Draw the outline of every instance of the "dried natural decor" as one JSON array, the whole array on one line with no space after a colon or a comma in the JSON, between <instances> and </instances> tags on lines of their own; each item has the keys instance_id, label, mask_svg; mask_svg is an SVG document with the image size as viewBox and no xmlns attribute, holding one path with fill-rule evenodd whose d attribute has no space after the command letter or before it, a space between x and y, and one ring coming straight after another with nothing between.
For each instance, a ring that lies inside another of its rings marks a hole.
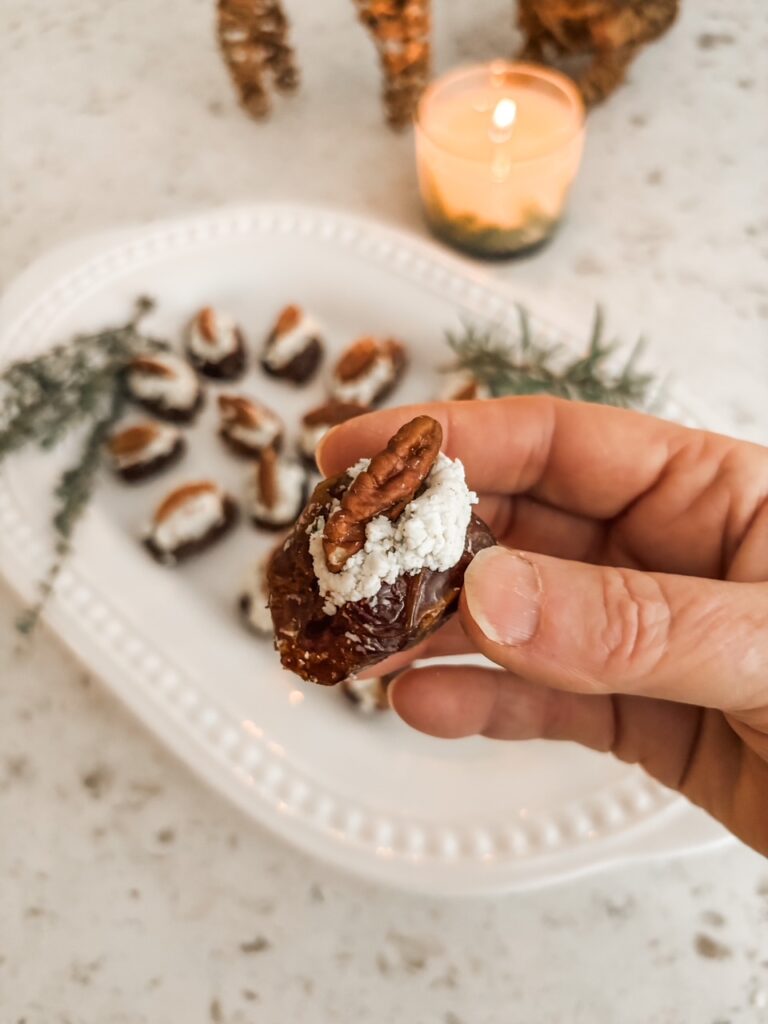
<instances>
[{"instance_id":1,"label":"dried natural decor","mask_svg":"<svg viewBox=\"0 0 768 1024\"><path fill-rule=\"evenodd\" d=\"M218 37L220 46L243 107L254 117L263 119L271 110L271 88L286 93L293 92L299 85L299 73L289 38L289 23L279 0L218 0Z\"/></svg>"},{"instance_id":2,"label":"dried natural decor","mask_svg":"<svg viewBox=\"0 0 768 1024\"><path fill-rule=\"evenodd\" d=\"M573 75L588 107L604 99L624 80L628 67L641 49L666 31L678 15L680 0L517 0L517 24L524 37L519 58L542 63L587 65ZM253 117L264 118L271 110L271 89L289 93L297 88L300 76L289 38L289 23L280 0L218 0L218 34L220 45L243 106ZM408 125L431 74L430 0L352 0L359 18L374 40L383 76L383 100L387 122L396 130Z\"/></svg>"},{"instance_id":3,"label":"dried natural decor","mask_svg":"<svg viewBox=\"0 0 768 1024\"><path fill-rule=\"evenodd\" d=\"M559 344L537 336L524 309L519 308L519 333L469 325L460 333L448 333L447 340L456 357L446 372L464 371L495 397L513 395L550 394L558 397L628 408L648 408L654 381L653 375L637 370L637 361L643 342L638 342L618 371L610 366L619 344L605 341L601 309L597 308L589 342L584 355L573 357Z\"/></svg>"},{"instance_id":4,"label":"dried natural decor","mask_svg":"<svg viewBox=\"0 0 768 1024\"><path fill-rule=\"evenodd\" d=\"M402 129L410 122L419 98L429 79L431 63L430 32L430 0L354 0L359 19L373 37L379 58L383 77L383 100L388 124L395 129Z\"/></svg>"},{"instance_id":5,"label":"dried natural decor","mask_svg":"<svg viewBox=\"0 0 768 1024\"><path fill-rule=\"evenodd\" d=\"M162 347L160 343L139 332L140 322L154 306L151 300L143 298L137 301L133 316L126 324L88 335L78 336L33 358L13 363L0 375L0 464L12 453L29 446L49 450L74 429L83 426L85 434L77 461L62 473L55 486L52 523L55 536L55 555L47 574L41 583L38 601L19 620L19 629L26 634L32 630L71 546L74 530L89 502L101 462L102 449L123 411L127 398L124 381L126 367L137 354Z\"/></svg>"},{"instance_id":6,"label":"dried natural decor","mask_svg":"<svg viewBox=\"0 0 768 1024\"><path fill-rule=\"evenodd\" d=\"M269 114L272 104L272 89L286 93L294 91L299 85L299 72L289 37L289 23L280 0L218 0L218 41L243 107L255 118L264 118ZM429 0L353 0L359 19L374 39L383 77L383 100L388 124L399 130L409 123L430 74L430 23Z\"/></svg>"},{"instance_id":7,"label":"dried natural decor","mask_svg":"<svg viewBox=\"0 0 768 1024\"><path fill-rule=\"evenodd\" d=\"M517 22L524 37L524 44L519 56L523 59L546 63L555 63L572 58L587 60L587 66L574 77L588 107L603 100L620 85L630 64L645 45L661 36L673 23L679 11L680 0L518 0Z\"/></svg>"}]
</instances>

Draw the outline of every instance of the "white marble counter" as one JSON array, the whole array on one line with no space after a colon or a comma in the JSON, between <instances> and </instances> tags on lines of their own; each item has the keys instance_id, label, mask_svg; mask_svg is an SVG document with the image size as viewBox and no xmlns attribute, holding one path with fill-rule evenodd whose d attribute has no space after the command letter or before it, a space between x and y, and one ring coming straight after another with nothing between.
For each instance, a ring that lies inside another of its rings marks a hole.
<instances>
[{"instance_id":1,"label":"white marble counter","mask_svg":"<svg viewBox=\"0 0 768 1024\"><path fill-rule=\"evenodd\" d=\"M255 827L204 789L44 635L26 661L13 658L12 596L0 589L0 1019L17 1024L133 1024L164 1021L454 1024L740 1024L768 1019L768 863L739 846L678 862L642 864L546 891L495 900L458 903L415 899L365 885L309 861ZM0 274L5 281L50 246L87 232L227 201L258 198L298 198L335 203L420 230L409 139L392 137L381 125L374 60L345 0L290 0L307 82L303 94L281 105L273 121L258 128L239 114L211 40L213 0L122 0L4 0L0 38L0 172L2 179ZM535 259L495 270L534 306L551 308L553 318L589 317L594 300L601 300L617 333L646 333L653 350L698 402L745 437L768 440L768 63L768 13L762 0L687 0L679 26L635 65L631 84L591 118L587 153L568 223L554 245ZM508 0L441 1L441 61L490 57L513 43Z\"/></svg>"}]
</instances>

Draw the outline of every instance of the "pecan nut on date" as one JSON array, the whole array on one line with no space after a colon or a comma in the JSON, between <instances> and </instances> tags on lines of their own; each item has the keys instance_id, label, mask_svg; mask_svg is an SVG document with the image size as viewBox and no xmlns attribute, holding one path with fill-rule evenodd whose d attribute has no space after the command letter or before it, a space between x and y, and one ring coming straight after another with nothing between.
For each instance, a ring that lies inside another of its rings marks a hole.
<instances>
[{"instance_id":1,"label":"pecan nut on date","mask_svg":"<svg viewBox=\"0 0 768 1024\"><path fill-rule=\"evenodd\" d=\"M269 603L275 629L275 641L283 666L309 681L330 686L423 640L455 612L466 569L476 553L496 543L489 529L478 517L469 514L463 548L456 563L440 571L426 567L397 575L392 583L383 579L376 594L330 607L319 586L310 540L321 516L324 522L322 545L326 567L332 575L344 571L345 563L366 545L366 526L380 516L396 522L408 504L423 491L439 453L442 436L439 424L429 417L418 417L400 429L382 452L372 458L367 468L353 478L347 472L321 482L282 548L271 559L268 574Z\"/></svg>"},{"instance_id":2,"label":"pecan nut on date","mask_svg":"<svg viewBox=\"0 0 768 1024\"><path fill-rule=\"evenodd\" d=\"M392 520L396 520L409 502L418 492L435 463L442 440L442 430L438 422L426 416L421 416L404 425L391 439L384 450L372 459L368 468L357 476L340 500L340 507L331 514L325 526L323 543L328 569L333 572L340 572L348 558L364 547L367 525L375 516L383 515Z\"/></svg>"}]
</instances>

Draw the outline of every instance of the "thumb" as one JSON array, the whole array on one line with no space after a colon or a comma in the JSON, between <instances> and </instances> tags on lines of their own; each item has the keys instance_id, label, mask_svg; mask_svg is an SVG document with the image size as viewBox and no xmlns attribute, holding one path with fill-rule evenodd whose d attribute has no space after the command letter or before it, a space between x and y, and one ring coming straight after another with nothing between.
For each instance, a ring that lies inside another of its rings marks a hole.
<instances>
[{"instance_id":1,"label":"thumb","mask_svg":"<svg viewBox=\"0 0 768 1024\"><path fill-rule=\"evenodd\" d=\"M578 563L496 547L479 552L467 570L461 604L463 627L484 655L525 679L563 690L585 693L611 692L643 695L702 705L739 713L768 703L768 584L725 582Z\"/></svg>"}]
</instances>

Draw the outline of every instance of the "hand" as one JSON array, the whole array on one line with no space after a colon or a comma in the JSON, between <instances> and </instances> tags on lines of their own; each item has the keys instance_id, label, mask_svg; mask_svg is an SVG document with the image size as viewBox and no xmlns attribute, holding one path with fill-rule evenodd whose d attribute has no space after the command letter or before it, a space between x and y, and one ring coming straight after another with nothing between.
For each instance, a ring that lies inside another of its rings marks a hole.
<instances>
[{"instance_id":1,"label":"hand","mask_svg":"<svg viewBox=\"0 0 768 1024\"><path fill-rule=\"evenodd\" d=\"M707 810L744 841L768 855L768 449L630 412L538 396L381 411L338 427L326 437L319 456L324 472L335 473L380 448L404 421L424 411L442 422L446 453L463 461L470 486L481 495L479 510L500 544L478 555L467 572L458 616L421 646L384 663L385 670L404 669L412 660L479 651L502 669L431 665L404 671L390 689L393 708L412 726L431 735L449 738L477 734L500 739L548 738L574 741L634 763Z\"/></svg>"}]
</instances>

